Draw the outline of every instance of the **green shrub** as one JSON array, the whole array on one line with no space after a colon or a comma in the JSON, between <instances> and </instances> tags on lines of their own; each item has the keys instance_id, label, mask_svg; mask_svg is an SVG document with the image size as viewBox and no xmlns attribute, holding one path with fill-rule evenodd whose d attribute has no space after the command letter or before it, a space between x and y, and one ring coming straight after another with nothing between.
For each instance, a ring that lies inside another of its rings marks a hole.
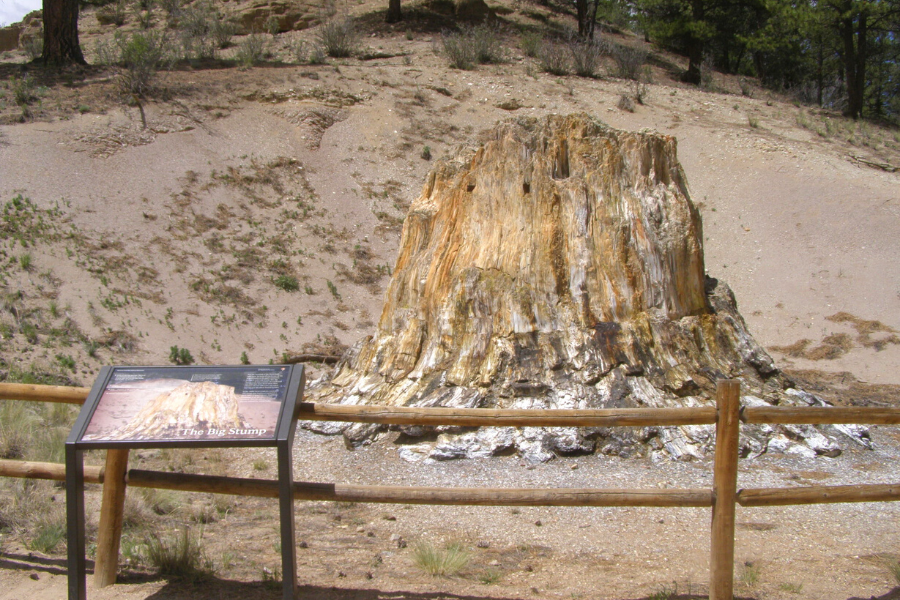
<instances>
[{"instance_id":1,"label":"green shrub","mask_svg":"<svg viewBox=\"0 0 900 600\"><path fill-rule=\"evenodd\" d=\"M327 286L332 295L335 299L340 300L341 296L338 291L334 283L329 280L326 280Z\"/></svg>"},{"instance_id":2,"label":"green shrub","mask_svg":"<svg viewBox=\"0 0 900 600\"><path fill-rule=\"evenodd\" d=\"M291 292L299 290L299 283L296 277L288 275L280 275L273 281L276 287L285 291Z\"/></svg>"},{"instance_id":3,"label":"green shrub","mask_svg":"<svg viewBox=\"0 0 900 600\"><path fill-rule=\"evenodd\" d=\"M350 57L355 53L359 43L359 35L355 23L350 19L330 21L321 26L317 35L318 40L327 55L335 58Z\"/></svg>"},{"instance_id":4,"label":"green shrub","mask_svg":"<svg viewBox=\"0 0 900 600\"><path fill-rule=\"evenodd\" d=\"M31 104L39 99L39 90L30 74L26 74L23 78L13 75L10 80L10 86L15 103L20 106L26 106Z\"/></svg>"},{"instance_id":5,"label":"green shrub","mask_svg":"<svg viewBox=\"0 0 900 600\"><path fill-rule=\"evenodd\" d=\"M189 350L185 348L180 348L176 345L170 347L169 361L177 365L188 365L193 364L194 360Z\"/></svg>"},{"instance_id":6,"label":"green shrub","mask_svg":"<svg viewBox=\"0 0 900 600\"><path fill-rule=\"evenodd\" d=\"M236 59L243 67L247 68L251 67L262 59L265 53L266 40L262 34L252 33L243 39L239 46L235 55Z\"/></svg>"},{"instance_id":7,"label":"green shrub","mask_svg":"<svg viewBox=\"0 0 900 600\"><path fill-rule=\"evenodd\" d=\"M43 52L43 41L44 37L43 30L40 30L32 36L25 38L22 42L22 46L30 60L34 60L40 58Z\"/></svg>"},{"instance_id":8,"label":"green shrub","mask_svg":"<svg viewBox=\"0 0 900 600\"><path fill-rule=\"evenodd\" d=\"M124 69L120 75L120 82L122 93L143 96L152 90L152 84L158 70L171 67L172 57L167 37L161 32L147 32L145 33L135 33L128 37L122 36L117 36L116 40L119 47L120 64Z\"/></svg>"},{"instance_id":9,"label":"green shrub","mask_svg":"<svg viewBox=\"0 0 900 600\"><path fill-rule=\"evenodd\" d=\"M61 542L65 540L67 531L67 527L65 515L57 512L45 515L39 517L35 525L33 535L27 545L30 550L34 550L45 554L49 554L53 552Z\"/></svg>"},{"instance_id":10,"label":"green shrub","mask_svg":"<svg viewBox=\"0 0 900 600\"><path fill-rule=\"evenodd\" d=\"M141 29L150 29L153 24L153 4L151 0L139 0L133 7L135 18Z\"/></svg>"},{"instance_id":11,"label":"green shrub","mask_svg":"<svg viewBox=\"0 0 900 600\"><path fill-rule=\"evenodd\" d=\"M527 32L522 34L520 41L520 47L525 55L532 58L539 58L544 39L543 35L537 32Z\"/></svg>"}]
</instances>

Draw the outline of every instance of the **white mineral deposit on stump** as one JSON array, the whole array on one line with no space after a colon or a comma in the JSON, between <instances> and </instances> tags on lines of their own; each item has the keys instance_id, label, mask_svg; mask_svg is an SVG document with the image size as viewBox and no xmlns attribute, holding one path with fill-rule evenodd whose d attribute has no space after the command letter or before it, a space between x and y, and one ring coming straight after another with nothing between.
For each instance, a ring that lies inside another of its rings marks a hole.
<instances>
[{"instance_id":1,"label":"white mineral deposit on stump","mask_svg":"<svg viewBox=\"0 0 900 600\"><path fill-rule=\"evenodd\" d=\"M705 275L700 214L690 199L673 136L617 131L583 114L503 121L485 136L481 145L461 150L456 159L437 163L404 222L399 254L376 333L353 346L331 374L314 385L307 396L316 402L378 405L507 408L596 408L713 406L717 379L740 378L746 403L807 404L821 401L794 389L750 335L727 285ZM712 425L660 428L488 428L463 432L439 429L438 441L426 449L417 444L403 456L442 459L487 456L513 450L534 461L598 451L610 454L684 458L703 455L714 440ZM774 438L779 450L831 454L840 452L837 438L867 443L863 429L829 430L743 426L744 453L761 453ZM378 425L308 424L311 429L333 433L341 430L351 444L364 443L386 428ZM425 428L403 428L412 437L426 433Z\"/></svg>"}]
</instances>

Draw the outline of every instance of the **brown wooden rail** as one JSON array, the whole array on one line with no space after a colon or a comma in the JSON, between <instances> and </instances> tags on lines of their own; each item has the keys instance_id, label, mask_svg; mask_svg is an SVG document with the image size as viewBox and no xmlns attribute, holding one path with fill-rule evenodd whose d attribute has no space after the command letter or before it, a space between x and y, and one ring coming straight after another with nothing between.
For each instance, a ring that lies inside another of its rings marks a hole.
<instances>
[{"instance_id":1,"label":"brown wooden rail","mask_svg":"<svg viewBox=\"0 0 900 600\"><path fill-rule=\"evenodd\" d=\"M716 424L716 409L711 407L595 409L514 409L389 407L362 405L340 405L301 403L299 416L300 420L354 422L403 425L437 426L441 425L470 427L491 426L540 427L665 426Z\"/></svg>"}]
</instances>

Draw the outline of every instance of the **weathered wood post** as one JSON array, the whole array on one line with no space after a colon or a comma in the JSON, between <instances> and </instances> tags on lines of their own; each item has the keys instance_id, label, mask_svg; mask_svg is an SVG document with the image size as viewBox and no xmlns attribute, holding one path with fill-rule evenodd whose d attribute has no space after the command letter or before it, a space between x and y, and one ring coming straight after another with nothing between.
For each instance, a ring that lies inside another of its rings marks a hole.
<instances>
[{"instance_id":1,"label":"weathered wood post","mask_svg":"<svg viewBox=\"0 0 900 600\"><path fill-rule=\"evenodd\" d=\"M734 538L739 436L740 382L736 380L720 380L717 385L717 409L716 442L714 464L714 498L711 533L710 600L733 600L734 568Z\"/></svg>"},{"instance_id":2,"label":"weathered wood post","mask_svg":"<svg viewBox=\"0 0 900 600\"><path fill-rule=\"evenodd\" d=\"M116 583L120 541L122 528L126 487L125 478L129 449L108 449L104 477L94 574L94 587L101 588Z\"/></svg>"}]
</instances>

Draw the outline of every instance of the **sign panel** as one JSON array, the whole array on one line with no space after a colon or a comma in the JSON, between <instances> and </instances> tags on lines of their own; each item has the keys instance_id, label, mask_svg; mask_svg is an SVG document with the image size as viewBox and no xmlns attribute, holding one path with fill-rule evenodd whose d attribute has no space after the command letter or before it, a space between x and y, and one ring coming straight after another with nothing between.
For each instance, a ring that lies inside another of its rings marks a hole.
<instances>
[{"instance_id":1,"label":"sign panel","mask_svg":"<svg viewBox=\"0 0 900 600\"><path fill-rule=\"evenodd\" d=\"M275 366L113 367L80 438L81 445L111 443L136 443L142 445L164 442L197 442L243 440L274 441L281 411L288 392L288 384L292 370L290 366Z\"/></svg>"}]
</instances>

